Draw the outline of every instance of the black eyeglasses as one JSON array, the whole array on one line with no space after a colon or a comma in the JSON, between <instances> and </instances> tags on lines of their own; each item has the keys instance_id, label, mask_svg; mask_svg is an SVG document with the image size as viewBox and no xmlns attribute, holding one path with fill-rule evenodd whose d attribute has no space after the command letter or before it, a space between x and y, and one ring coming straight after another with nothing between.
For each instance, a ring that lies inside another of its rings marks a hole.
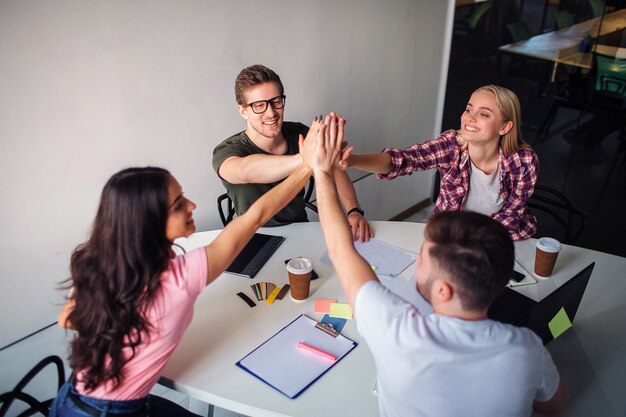
<instances>
[{"instance_id":1,"label":"black eyeglasses","mask_svg":"<svg viewBox=\"0 0 626 417\"><path fill-rule=\"evenodd\" d=\"M285 105L285 101L286 97L285 95L281 95L275 97L268 100L261 100L253 102L248 104L252 109L255 114L260 114L264 113L267 109L268 105L271 105L273 109L282 109Z\"/></svg>"}]
</instances>

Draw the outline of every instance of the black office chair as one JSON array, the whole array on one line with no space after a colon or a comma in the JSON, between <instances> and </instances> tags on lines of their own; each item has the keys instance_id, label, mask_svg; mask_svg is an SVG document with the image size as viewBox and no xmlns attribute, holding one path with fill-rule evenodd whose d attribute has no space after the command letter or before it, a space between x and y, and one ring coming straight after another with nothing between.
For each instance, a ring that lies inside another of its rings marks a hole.
<instances>
[{"instance_id":1,"label":"black office chair","mask_svg":"<svg viewBox=\"0 0 626 417\"><path fill-rule=\"evenodd\" d=\"M235 211L234 205L232 200L226 192L217 198L217 202L218 212L221 220L224 226L234 219ZM311 202L315 184L313 175L311 176L308 184L306 188L304 198L305 206L311 210L316 213L318 212L317 206Z\"/></svg>"},{"instance_id":2,"label":"black office chair","mask_svg":"<svg viewBox=\"0 0 626 417\"><path fill-rule=\"evenodd\" d=\"M37 414L48 416L50 406L55 397L44 400L39 400L24 391L25 387L43 370L49 365L53 365L56 367L57 381L57 388L54 393L56 394L65 381L65 372L63 362L57 355L52 355L45 358L35 365L18 383L11 391L0 394L0 417L5 417L13 404L17 402L22 403L21 406L16 406L14 410L21 410L20 414L14 414L18 417L28 417ZM26 404L26 409L23 408Z\"/></svg>"},{"instance_id":3,"label":"black office chair","mask_svg":"<svg viewBox=\"0 0 626 417\"><path fill-rule=\"evenodd\" d=\"M564 244L574 244L583 232L588 220L588 214L580 209L575 208L567 197L562 193L550 187L540 185L536 185L533 194L527 202L527 206L531 212L538 219L538 229L536 235L537 238L547 236L556 238Z\"/></svg>"}]
</instances>

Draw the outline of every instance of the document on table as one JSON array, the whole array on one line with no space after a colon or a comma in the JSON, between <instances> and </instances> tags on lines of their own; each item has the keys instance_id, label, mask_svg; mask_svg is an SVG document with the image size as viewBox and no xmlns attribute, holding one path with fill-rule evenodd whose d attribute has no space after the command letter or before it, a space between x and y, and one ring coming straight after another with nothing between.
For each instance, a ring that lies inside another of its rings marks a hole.
<instances>
[{"instance_id":1,"label":"document on table","mask_svg":"<svg viewBox=\"0 0 626 417\"><path fill-rule=\"evenodd\" d=\"M304 315L301 315L235 364L290 398L294 399L350 352L357 344L353 341L340 334L334 337L315 327L316 321ZM300 341L318 350L336 357L336 361L297 347Z\"/></svg>"},{"instance_id":2,"label":"document on table","mask_svg":"<svg viewBox=\"0 0 626 417\"><path fill-rule=\"evenodd\" d=\"M392 278L398 275L416 260L415 254L375 238L371 238L368 242L363 243L355 242L355 247L359 254L364 257L371 266L375 273L379 276ZM330 265L333 265L326 250L320 260Z\"/></svg>"}]
</instances>

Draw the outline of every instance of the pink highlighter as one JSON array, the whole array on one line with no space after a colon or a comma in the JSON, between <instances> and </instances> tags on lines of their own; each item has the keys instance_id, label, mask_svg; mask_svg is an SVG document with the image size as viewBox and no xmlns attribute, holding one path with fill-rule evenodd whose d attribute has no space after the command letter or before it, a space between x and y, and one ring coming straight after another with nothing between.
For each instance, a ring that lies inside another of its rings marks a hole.
<instances>
[{"instance_id":1,"label":"pink highlighter","mask_svg":"<svg viewBox=\"0 0 626 417\"><path fill-rule=\"evenodd\" d=\"M307 344L301 341L297 342L297 347L308 351L323 357L330 360L334 361L338 358L330 353L329 353L313 346Z\"/></svg>"}]
</instances>

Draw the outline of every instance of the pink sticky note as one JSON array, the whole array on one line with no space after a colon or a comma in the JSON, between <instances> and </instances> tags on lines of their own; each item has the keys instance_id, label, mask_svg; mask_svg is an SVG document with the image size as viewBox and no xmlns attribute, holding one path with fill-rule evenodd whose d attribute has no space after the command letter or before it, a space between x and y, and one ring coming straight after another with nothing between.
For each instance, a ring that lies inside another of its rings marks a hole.
<instances>
[{"instance_id":1,"label":"pink sticky note","mask_svg":"<svg viewBox=\"0 0 626 417\"><path fill-rule=\"evenodd\" d=\"M337 300L333 299L316 299L315 301L314 310L315 313L326 314L330 313L330 305L337 302Z\"/></svg>"}]
</instances>

